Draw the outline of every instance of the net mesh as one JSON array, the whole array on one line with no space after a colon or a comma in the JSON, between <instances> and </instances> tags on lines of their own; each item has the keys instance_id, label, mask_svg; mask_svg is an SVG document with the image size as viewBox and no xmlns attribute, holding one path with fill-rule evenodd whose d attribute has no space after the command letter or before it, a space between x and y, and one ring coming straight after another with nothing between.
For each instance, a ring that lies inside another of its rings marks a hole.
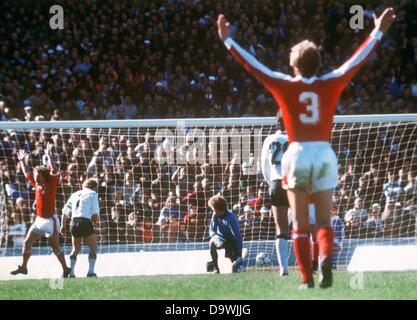
<instances>
[{"instance_id":1,"label":"net mesh","mask_svg":"<svg viewBox=\"0 0 417 320\"><path fill-rule=\"evenodd\" d=\"M151 250L180 250L208 248L208 228L212 214L207 206L208 199L218 193L222 194L239 220L246 248L253 258L261 251L274 255L275 226L270 209L268 186L261 173L260 158L262 143L265 138L276 131L274 121L270 119L259 125L235 125L232 119L229 124L186 125L180 122L174 127L155 126L151 127L76 128L66 129L59 128L49 129L29 129L9 129L0 131L0 177L2 187L0 191L0 248L2 255L20 255L24 236L35 217L34 190L27 182L18 163L16 153L20 148L30 152L29 166L47 164L45 152L47 142L53 142L58 153L61 176L56 202L58 216L71 194L79 189L86 178L96 178L99 183L100 218L97 230L101 251L125 252L138 247ZM332 145L338 157L340 183L335 191L332 221L336 229L338 264L346 264L353 249L352 243L373 243L381 241L385 244L416 241L417 185L417 121L389 122L359 122L338 122L334 124ZM34 248L33 253L42 253L47 243L42 239ZM61 244L71 245L69 236L61 237Z\"/></svg>"}]
</instances>

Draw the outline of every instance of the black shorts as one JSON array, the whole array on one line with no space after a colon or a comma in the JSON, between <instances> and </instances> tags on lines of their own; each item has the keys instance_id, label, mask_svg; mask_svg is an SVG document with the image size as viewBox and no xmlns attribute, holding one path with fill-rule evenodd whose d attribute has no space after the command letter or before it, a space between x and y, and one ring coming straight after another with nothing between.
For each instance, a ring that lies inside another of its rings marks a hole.
<instances>
[{"instance_id":1,"label":"black shorts","mask_svg":"<svg viewBox=\"0 0 417 320\"><path fill-rule=\"evenodd\" d=\"M71 221L70 225L70 229L72 236L76 238L81 237L86 237L94 233L95 233L91 220L86 218L73 218Z\"/></svg>"},{"instance_id":2,"label":"black shorts","mask_svg":"<svg viewBox=\"0 0 417 320\"><path fill-rule=\"evenodd\" d=\"M287 196L287 192L286 190L282 188L282 180L273 180L270 185L269 188L269 192L271 200L271 205L279 207L289 207L288 199Z\"/></svg>"}]
</instances>

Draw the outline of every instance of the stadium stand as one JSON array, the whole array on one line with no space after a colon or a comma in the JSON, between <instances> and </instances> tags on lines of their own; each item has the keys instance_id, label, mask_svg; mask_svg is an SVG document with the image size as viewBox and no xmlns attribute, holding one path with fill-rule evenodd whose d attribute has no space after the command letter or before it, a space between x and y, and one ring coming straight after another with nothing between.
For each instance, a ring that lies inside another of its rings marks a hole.
<instances>
[{"instance_id":1,"label":"stadium stand","mask_svg":"<svg viewBox=\"0 0 417 320\"><path fill-rule=\"evenodd\" d=\"M73 120L245 117L274 115L277 108L271 96L229 56L216 34L215 19L219 11L227 14L237 31L234 37L250 52L272 69L288 72L288 48L300 39L309 38L320 44L323 56L322 73L340 64L369 32L356 32L349 28L348 2L340 1L280 1L279 10L268 0L256 3L244 1L103 1L65 1L65 30L50 30L40 9L47 1L31 1L20 7L10 0L0 2L0 8L7 22L0 26L0 121ZM83 130L63 133L0 131L0 180L6 205L6 217L0 217L3 234L0 247L12 247L21 241L33 218L34 190L28 187L15 158L16 147L30 151L34 165L43 163L46 142L52 139L60 155L62 180L57 204L60 210L71 193L79 189L83 180L96 174L99 180L101 200L100 242L108 244L178 242L198 242L207 240L207 227L210 216L205 204L211 195L221 191L240 219L245 240L273 239L273 222L267 213L268 201L265 182L261 179L249 180L245 174L245 166L230 161L226 167L204 164L200 166L186 165L177 168L159 167L151 156L157 145L146 131L121 132L108 129L99 131ZM417 204L417 165L415 148L409 148L414 128L404 128L410 131L408 135L401 130L375 131L363 151L359 128L356 135L343 136L340 129L334 134L333 143L340 160L340 185L335 194L336 213L344 222L346 238L403 237L415 235ZM338 114L407 113L417 112L417 38L415 34L417 7L416 1L404 1L404 5L396 9L399 21L383 42L382 47L344 92L338 107ZM345 160L373 150L382 150L377 154L370 154L364 168ZM405 154L401 165L391 158L399 153ZM30 23L38 28L25 28ZM366 30L371 26L367 18ZM370 4L368 9L378 7Z\"/></svg>"},{"instance_id":2,"label":"stadium stand","mask_svg":"<svg viewBox=\"0 0 417 320\"><path fill-rule=\"evenodd\" d=\"M372 19L365 19L365 31L357 33L349 27L349 1L279 1L279 6L274 6L272 1L251 2L245 1L105 1L97 2L61 1L65 8L65 30L51 30L42 11L50 1L28 1L17 7L14 0L1 1L0 7L6 19L0 29L0 119L37 120L168 118L215 117L224 116L273 116L276 108L273 98L229 56L216 35L215 19L221 11L231 19L236 41L272 69L289 73L288 64L289 48L301 39L310 38L321 46L323 60L322 73L339 65L349 56L372 27ZM415 1L402 1L402 7L395 6L398 22L375 55L344 93L338 107L338 114L387 113L411 113L416 111L417 87L417 38L415 34L417 9ZM381 5L378 1L369 1L365 14Z\"/></svg>"}]
</instances>

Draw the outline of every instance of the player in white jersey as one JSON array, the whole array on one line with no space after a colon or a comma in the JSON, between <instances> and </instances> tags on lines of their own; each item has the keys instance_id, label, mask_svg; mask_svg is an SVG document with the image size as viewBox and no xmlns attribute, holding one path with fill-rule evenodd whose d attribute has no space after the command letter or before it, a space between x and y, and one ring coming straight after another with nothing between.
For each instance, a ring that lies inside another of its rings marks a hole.
<instances>
[{"instance_id":1,"label":"player in white jersey","mask_svg":"<svg viewBox=\"0 0 417 320\"><path fill-rule=\"evenodd\" d=\"M284 131L278 130L277 132L267 137L264 141L262 150L261 161L262 172L265 179L269 184L269 192L271 199L271 207L275 223L276 231L276 238L275 243L279 266L280 266L280 275L283 276L288 275L288 213L289 205L286 190L284 190L282 186L281 161L282 157L288 146L288 134ZM277 113L278 125L280 129L284 130L284 126L280 112Z\"/></svg>"},{"instance_id":2,"label":"player in white jersey","mask_svg":"<svg viewBox=\"0 0 417 320\"><path fill-rule=\"evenodd\" d=\"M66 231L66 220L70 218L70 229L72 237L72 243L73 247L70 255L71 269L70 277L75 277L74 271L76 263L77 257L81 249L83 238L89 247L89 269L86 277L96 277L94 270L95 267L97 247L97 238L95 233L95 229L97 224L99 211L99 206L97 190L97 182L92 179L87 179L83 184L83 189L73 193L65 205L63 209L61 228L61 234L65 235Z\"/></svg>"},{"instance_id":3,"label":"player in white jersey","mask_svg":"<svg viewBox=\"0 0 417 320\"><path fill-rule=\"evenodd\" d=\"M267 180L270 186L269 191L271 199L271 204L276 230L276 238L275 243L279 266L280 266L280 274L283 276L288 274L288 229L289 221L288 216L292 216L289 207L286 190L282 186L282 171L281 163L282 157L288 146L288 136L285 131L277 130L277 132L267 137L264 141L262 152L262 170L265 180ZM318 265L318 249L316 237L316 220L314 203L310 202L309 207L309 220L312 245L312 265L313 271L317 271ZM280 112L278 111L277 116L279 128L284 129L284 126Z\"/></svg>"}]
</instances>

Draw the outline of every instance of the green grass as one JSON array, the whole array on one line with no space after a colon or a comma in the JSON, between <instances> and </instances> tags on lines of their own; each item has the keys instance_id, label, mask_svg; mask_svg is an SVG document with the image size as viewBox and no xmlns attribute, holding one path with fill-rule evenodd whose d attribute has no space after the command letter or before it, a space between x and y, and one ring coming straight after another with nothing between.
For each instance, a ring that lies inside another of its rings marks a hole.
<instances>
[{"instance_id":1,"label":"green grass","mask_svg":"<svg viewBox=\"0 0 417 320\"><path fill-rule=\"evenodd\" d=\"M281 278L274 272L250 272L243 274L211 275L120 277L89 279L85 278L75 279L64 279L63 290L51 289L49 280L29 280L0 282L0 299L142 299L243 299L375 299L417 299L417 272L402 272L394 273L390 272L368 273L363 274L363 289L353 289L350 284L356 281L352 277L361 278L357 275L342 271L336 271L334 275L334 287L325 290L317 288L300 292L297 288L300 280L298 272L293 272L287 277Z\"/></svg>"}]
</instances>

